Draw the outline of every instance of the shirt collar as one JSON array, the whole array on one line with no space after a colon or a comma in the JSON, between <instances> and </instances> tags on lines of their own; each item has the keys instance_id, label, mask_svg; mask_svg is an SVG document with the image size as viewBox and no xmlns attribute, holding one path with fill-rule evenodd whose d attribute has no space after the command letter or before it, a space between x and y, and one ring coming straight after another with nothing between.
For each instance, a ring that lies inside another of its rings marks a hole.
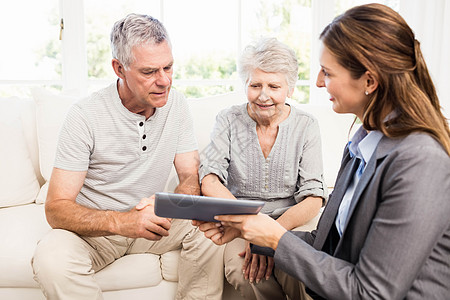
<instances>
[{"instance_id":1,"label":"shirt collar","mask_svg":"<svg viewBox=\"0 0 450 300\"><path fill-rule=\"evenodd\" d=\"M380 131L377 130L368 132L361 126L354 135L349 143L349 149L351 157L355 156L361 159L366 163L369 161L383 135Z\"/></svg>"}]
</instances>

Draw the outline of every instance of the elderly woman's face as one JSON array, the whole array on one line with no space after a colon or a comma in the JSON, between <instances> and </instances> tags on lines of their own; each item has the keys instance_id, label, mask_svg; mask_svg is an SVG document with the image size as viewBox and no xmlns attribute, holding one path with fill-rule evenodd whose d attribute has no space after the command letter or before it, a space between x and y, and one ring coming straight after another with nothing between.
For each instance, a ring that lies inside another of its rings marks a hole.
<instances>
[{"instance_id":1,"label":"elderly woman's face","mask_svg":"<svg viewBox=\"0 0 450 300\"><path fill-rule=\"evenodd\" d=\"M247 97L249 104L249 111L261 118L273 118L278 116L284 109L286 98L291 96L293 91L290 91L285 75L281 73L270 73L264 72L259 69L256 69L251 73L246 87L247 91Z\"/></svg>"}]
</instances>

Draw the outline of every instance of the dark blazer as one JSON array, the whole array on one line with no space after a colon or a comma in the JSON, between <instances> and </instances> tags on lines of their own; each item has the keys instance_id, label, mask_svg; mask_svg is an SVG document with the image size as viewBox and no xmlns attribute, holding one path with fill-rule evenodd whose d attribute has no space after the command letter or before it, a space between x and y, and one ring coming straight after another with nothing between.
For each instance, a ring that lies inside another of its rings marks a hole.
<instances>
[{"instance_id":1,"label":"dark blazer","mask_svg":"<svg viewBox=\"0 0 450 300\"><path fill-rule=\"evenodd\" d=\"M449 299L450 295L450 158L437 141L427 134L414 133L404 138L394 139L383 137L379 143L362 176L353 197L346 226L341 238L338 234L334 224L338 208L355 168L354 163L346 147L334 190L324 210L316 230L312 232L287 232L280 240L274 256L277 267L303 282L314 293L323 298L332 299Z\"/></svg>"}]
</instances>

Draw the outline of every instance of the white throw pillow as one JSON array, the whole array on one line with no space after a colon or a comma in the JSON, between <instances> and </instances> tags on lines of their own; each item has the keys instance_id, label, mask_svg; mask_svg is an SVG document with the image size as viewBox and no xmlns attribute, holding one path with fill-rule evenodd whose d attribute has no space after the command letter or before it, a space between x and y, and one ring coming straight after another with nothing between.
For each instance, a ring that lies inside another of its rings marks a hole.
<instances>
[{"instance_id":1,"label":"white throw pillow","mask_svg":"<svg viewBox=\"0 0 450 300\"><path fill-rule=\"evenodd\" d=\"M0 207L6 207L26 204L34 202L39 191L39 186L27 146L20 116L21 108L18 98L9 98L7 99L0 99L0 164L1 168L0 177Z\"/></svg>"},{"instance_id":2,"label":"white throw pillow","mask_svg":"<svg viewBox=\"0 0 450 300\"><path fill-rule=\"evenodd\" d=\"M69 109L79 98L73 96L63 95L57 95L42 88L32 88L32 94L36 104L36 111L37 133L39 149L39 154L40 170L42 175L46 182L42 188L36 201L38 203L44 203L47 195L48 181L50 178L54 163L59 132Z\"/></svg>"}]
</instances>

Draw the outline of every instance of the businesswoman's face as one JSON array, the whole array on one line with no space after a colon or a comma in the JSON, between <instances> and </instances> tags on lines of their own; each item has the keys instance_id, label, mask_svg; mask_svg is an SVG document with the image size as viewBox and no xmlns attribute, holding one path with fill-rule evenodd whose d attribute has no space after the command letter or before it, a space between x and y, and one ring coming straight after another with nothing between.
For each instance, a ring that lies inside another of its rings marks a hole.
<instances>
[{"instance_id":1,"label":"businesswoman's face","mask_svg":"<svg viewBox=\"0 0 450 300\"><path fill-rule=\"evenodd\" d=\"M346 69L338 63L337 59L333 56L327 47L322 42L319 56L321 68L317 78L316 85L319 87L325 87L330 95L330 100L333 105L333 110L338 113L353 113L361 120L364 113L364 110L368 101L368 97L365 93L367 89L367 79L365 74L358 79L352 78L350 71Z\"/></svg>"}]
</instances>

